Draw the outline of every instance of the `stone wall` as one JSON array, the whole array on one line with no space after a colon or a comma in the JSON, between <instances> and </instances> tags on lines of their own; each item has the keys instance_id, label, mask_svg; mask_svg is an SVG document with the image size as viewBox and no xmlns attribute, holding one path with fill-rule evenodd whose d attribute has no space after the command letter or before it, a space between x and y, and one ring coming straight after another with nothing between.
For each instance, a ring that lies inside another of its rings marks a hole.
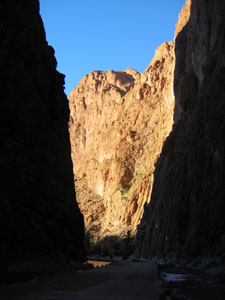
<instances>
[{"instance_id":1,"label":"stone wall","mask_svg":"<svg viewBox=\"0 0 225 300\"><path fill-rule=\"evenodd\" d=\"M206 255L215 256L220 256L225 253L225 204L224 200L225 194L224 184L225 180L225 123L224 119L225 113L225 34L225 2L217 0L211 1L188 0L180 16L176 32L175 49L176 60L174 85L175 95L175 124L171 133L167 139L162 152L156 166L154 186L150 203L146 209L138 231L137 237L139 244L139 255L146 257L173 255L193 257Z\"/></svg>"},{"instance_id":2,"label":"stone wall","mask_svg":"<svg viewBox=\"0 0 225 300\"><path fill-rule=\"evenodd\" d=\"M172 128L174 103L173 85L174 71L174 42L163 43L157 50L154 57L147 69L141 74L132 69L127 69L123 71L95 71L85 76L71 93L69 99L71 112L70 119L70 133L76 185L78 192L78 202L85 218L86 228L91 234L93 238L101 238L108 235L126 236L129 230L133 236L143 213L145 204L149 201L152 189L154 165L161 151L162 145Z\"/></svg>"},{"instance_id":3,"label":"stone wall","mask_svg":"<svg viewBox=\"0 0 225 300\"><path fill-rule=\"evenodd\" d=\"M0 260L5 263L21 260L40 259L56 259L63 256L67 259L81 259L83 255L83 218L78 208L75 197L68 127L69 108L67 99L64 93L64 76L55 70L57 64L54 54L54 49L47 44L42 21L39 12L39 2L35 0L1 0L0 5L0 68L1 72L0 95L0 125L1 129L0 142L0 247L1 251Z\"/></svg>"}]
</instances>

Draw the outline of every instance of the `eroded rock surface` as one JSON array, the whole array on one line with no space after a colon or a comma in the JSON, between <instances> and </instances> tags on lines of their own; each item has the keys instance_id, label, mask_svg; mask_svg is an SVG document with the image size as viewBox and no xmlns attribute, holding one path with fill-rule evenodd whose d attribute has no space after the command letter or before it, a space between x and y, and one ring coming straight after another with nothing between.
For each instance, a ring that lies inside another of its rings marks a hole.
<instances>
[{"instance_id":1,"label":"eroded rock surface","mask_svg":"<svg viewBox=\"0 0 225 300\"><path fill-rule=\"evenodd\" d=\"M225 112L225 50L225 5L224 1L211 1L193 0L187 2L185 8L180 16L186 20L180 19L178 24L175 45L176 64L175 71L175 125L164 146L156 167L154 185L150 204L145 211L144 216L138 231L139 255L147 257L172 255L192 258L205 255L222 257L225 252L225 221L224 217L225 209L225 191L224 187L225 177L225 146L224 142L225 124L224 120ZM187 23L187 14L190 18Z\"/></svg>"},{"instance_id":2,"label":"eroded rock surface","mask_svg":"<svg viewBox=\"0 0 225 300\"><path fill-rule=\"evenodd\" d=\"M145 203L149 201L152 189L154 165L158 157L165 139L172 128L174 103L173 86L174 56L174 46L173 42L162 44L157 50L155 56L147 69L141 74L132 69L127 69L120 72L111 70L107 72L101 71L95 71L85 76L71 93L69 98L71 114L70 119L70 134L72 149L72 156L77 189L80 190L80 180L85 180L87 187L86 196L78 196L79 207L85 216L87 230L96 238L112 235L125 236L129 229L133 235L143 213ZM90 204L87 214L87 200ZM93 221L95 226L99 230L93 230ZM99 219L99 209L103 211ZM92 193L98 195L98 199Z\"/></svg>"},{"instance_id":3,"label":"eroded rock surface","mask_svg":"<svg viewBox=\"0 0 225 300\"><path fill-rule=\"evenodd\" d=\"M24 0L20 1L12 0L2 0L0 4L0 67L1 73L0 96L0 124L1 128L0 143L0 238L0 263L7 263L20 260L45 259L80 259L83 255L82 251L83 235L83 219L75 200L73 176L68 129L69 107L64 91L64 76L56 71L56 61L53 48L47 44L43 25L39 13L39 2L35 0Z\"/></svg>"}]
</instances>

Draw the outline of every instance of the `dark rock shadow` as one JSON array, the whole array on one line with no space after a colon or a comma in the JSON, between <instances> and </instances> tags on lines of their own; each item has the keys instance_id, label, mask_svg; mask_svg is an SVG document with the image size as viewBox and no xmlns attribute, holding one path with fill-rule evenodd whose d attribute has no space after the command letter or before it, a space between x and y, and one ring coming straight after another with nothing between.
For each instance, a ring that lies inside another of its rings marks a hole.
<instances>
[{"instance_id":1,"label":"dark rock shadow","mask_svg":"<svg viewBox=\"0 0 225 300\"><path fill-rule=\"evenodd\" d=\"M154 184L150 204L146 206L142 220L139 226L137 235L138 247L138 255L146 257L158 257L179 256L193 258L200 256L221 256L225 251L225 199L225 146L224 142L225 132L225 123L224 119L225 111L225 87L224 83L225 75L224 51L225 47L225 21L224 17L225 3L221 1L202 1L192 0L190 20L176 38L175 52L176 60L174 84L175 100L175 124L163 147L160 157L156 164Z\"/></svg>"},{"instance_id":2,"label":"dark rock shadow","mask_svg":"<svg viewBox=\"0 0 225 300\"><path fill-rule=\"evenodd\" d=\"M26 0L21 1L12 0L0 2L0 68L1 72L0 101L0 209L0 264L8 264L23 260L52 260L67 261L84 258L83 241L83 218L75 200L72 163L70 155L70 146L68 128L69 111L67 98L64 92L64 76L56 71L56 61L53 48L49 46L46 40L43 23L39 14L39 0L30 1Z\"/></svg>"}]
</instances>

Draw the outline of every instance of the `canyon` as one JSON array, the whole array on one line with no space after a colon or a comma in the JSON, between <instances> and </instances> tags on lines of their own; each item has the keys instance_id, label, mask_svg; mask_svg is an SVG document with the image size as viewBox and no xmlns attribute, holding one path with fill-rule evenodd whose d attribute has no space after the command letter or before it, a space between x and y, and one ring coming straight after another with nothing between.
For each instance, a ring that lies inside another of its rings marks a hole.
<instances>
[{"instance_id":1,"label":"canyon","mask_svg":"<svg viewBox=\"0 0 225 300\"><path fill-rule=\"evenodd\" d=\"M86 230L90 233L93 241L112 235L123 237L129 232L137 238L137 255L145 258L173 256L189 257L208 256L222 256L225 252L224 200L224 117L224 5L219 1L196 1L187 0L180 13L175 33L174 42L165 43L156 50L155 56L147 69L141 74L132 69L121 71L95 71L85 76L71 93L69 98L70 106L70 135L78 202L85 219Z\"/></svg>"},{"instance_id":2,"label":"canyon","mask_svg":"<svg viewBox=\"0 0 225 300\"><path fill-rule=\"evenodd\" d=\"M225 184L225 101L225 2L218 0L187 0L180 13L173 41L163 43L156 51L153 60L142 74L130 68L122 71L94 71L84 76L71 93L68 101L64 92L64 75L58 72L54 49L48 45L42 20L39 15L39 0L1 0L0 5L0 67L1 73L0 100L0 226L0 295L5 299L53 299L77 297L81 299L102 297L111 299L113 295L122 299L138 298L171 299L224 299L225 257ZM81 263L87 258L87 243L98 245L99 241L115 250L108 255L122 256L115 263L101 269L86 270L92 266ZM172 278L186 278L184 282L172 282ZM126 252L120 245L132 249L131 253Z\"/></svg>"},{"instance_id":3,"label":"canyon","mask_svg":"<svg viewBox=\"0 0 225 300\"><path fill-rule=\"evenodd\" d=\"M84 225L94 243L108 236L115 236L123 239L129 234L137 240L136 256L149 259L171 257L193 259L206 256L217 257L224 262L225 244L224 197L225 165L224 148L225 124L224 120L225 42L225 4L221 1L187 0L180 14L174 41L164 43L156 50L154 58L142 74L130 68L122 71L94 71L84 77L71 93L68 101L64 93L64 76L56 70L57 64L52 47L48 45L39 11L39 1L20 1L10 0L0 2L0 66L2 74L0 92L1 97L0 174L0 216L1 228L0 235L1 265L26 260L53 261L63 263L85 259L84 240Z\"/></svg>"},{"instance_id":4,"label":"canyon","mask_svg":"<svg viewBox=\"0 0 225 300\"><path fill-rule=\"evenodd\" d=\"M129 232L137 238L137 255L145 258L175 256L187 257L210 256L220 256L225 253L224 197L224 114L224 5L219 1L196 1L187 0L180 13L175 33L174 42L163 43L156 51L155 56L147 69L141 74L132 69L121 71L95 71L85 76L71 93L69 98L70 106L70 135L78 202L85 219L86 230L90 233L93 241L112 235L123 237Z\"/></svg>"}]
</instances>

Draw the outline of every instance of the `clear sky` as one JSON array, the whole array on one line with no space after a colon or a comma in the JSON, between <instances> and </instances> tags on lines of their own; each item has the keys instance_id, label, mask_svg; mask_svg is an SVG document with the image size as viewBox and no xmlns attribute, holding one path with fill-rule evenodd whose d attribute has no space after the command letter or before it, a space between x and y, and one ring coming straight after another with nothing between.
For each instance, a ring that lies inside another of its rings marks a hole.
<instances>
[{"instance_id":1,"label":"clear sky","mask_svg":"<svg viewBox=\"0 0 225 300\"><path fill-rule=\"evenodd\" d=\"M44 24L48 43L54 47L59 71L66 75L65 92L68 96L71 91L79 82L84 75L94 70L123 70L127 68L132 68L141 73L146 69L154 55L156 48L165 41L173 40L175 28L178 18L178 14L186 0L40 0L40 11Z\"/></svg>"}]
</instances>

